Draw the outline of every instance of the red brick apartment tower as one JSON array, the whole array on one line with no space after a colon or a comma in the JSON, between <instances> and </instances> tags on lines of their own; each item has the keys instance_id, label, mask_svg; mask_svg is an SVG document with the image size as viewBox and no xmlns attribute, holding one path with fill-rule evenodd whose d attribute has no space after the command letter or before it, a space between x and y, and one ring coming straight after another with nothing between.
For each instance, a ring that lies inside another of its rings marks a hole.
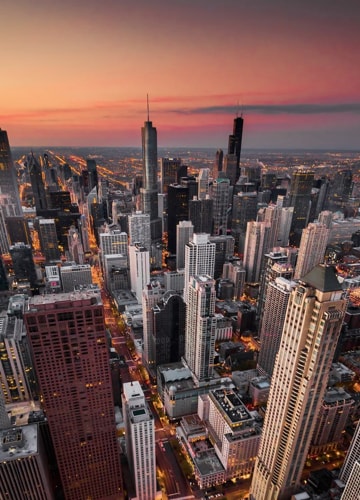
<instances>
[{"instance_id":1,"label":"red brick apartment tower","mask_svg":"<svg viewBox=\"0 0 360 500\"><path fill-rule=\"evenodd\" d=\"M32 297L29 302L29 309L24 316L32 351L34 364L40 387L42 404L46 414L56 454L57 461L66 500L116 500L123 499L122 479L118 444L116 438L116 433L110 368L105 333L104 312L100 297L92 291L77 292Z\"/></svg>"}]
</instances>

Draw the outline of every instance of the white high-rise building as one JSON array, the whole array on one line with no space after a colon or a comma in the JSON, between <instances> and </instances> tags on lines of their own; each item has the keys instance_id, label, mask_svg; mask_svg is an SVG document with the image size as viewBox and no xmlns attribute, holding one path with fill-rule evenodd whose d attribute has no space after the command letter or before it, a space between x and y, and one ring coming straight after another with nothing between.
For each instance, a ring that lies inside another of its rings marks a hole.
<instances>
[{"instance_id":1,"label":"white high-rise building","mask_svg":"<svg viewBox=\"0 0 360 500\"><path fill-rule=\"evenodd\" d=\"M303 278L291 293L287 310L279 349L275 363L259 452L257 458L250 491L252 500L284 500L290 498L300 484L302 472L319 412L327 386L329 372L347 304L346 297L337 279L334 269L329 266L319 265Z\"/></svg>"},{"instance_id":2,"label":"white high-rise building","mask_svg":"<svg viewBox=\"0 0 360 500\"><path fill-rule=\"evenodd\" d=\"M205 233L194 233L192 241L191 241L185 245L185 274L184 297L185 302L187 302L187 291L190 278L196 275L208 275L214 277L216 244L210 242L209 235Z\"/></svg>"},{"instance_id":3,"label":"white high-rise building","mask_svg":"<svg viewBox=\"0 0 360 500\"><path fill-rule=\"evenodd\" d=\"M198 199L201 200L206 199L206 197L209 193L209 185L210 169L206 168L204 168L200 170L198 178Z\"/></svg>"},{"instance_id":4,"label":"white high-rise building","mask_svg":"<svg viewBox=\"0 0 360 500\"><path fill-rule=\"evenodd\" d=\"M209 276L203 275L199 275L191 278L188 288L188 299L186 305L185 355L185 359L187 364L191 370L196 381L201 382L212 377L214 373L214 361L217 319L215 315L215 301L216 297L215 288L215 280Z\"/></svg>"},{"instance_id":5,"label":"white high-rise building","mask_svg":"<svg viewBox=\"0 0 360 500\"><path fill-rule=\"evenodd\" d=\"M269 250L268 241L271 228L270 224L267 222L259 222L251 221L247 223L247 228L245 240L244 257L243 264L247 274L246 281L250 283L255 283L259 282L265 253Z\"/></svg>"},{"instance_id":6,"label":"white high-rise building","mask_svg":"<svg viewBox=\"0 0 360 500\"><path fill-rule=\"evenodd\" d=\"M180 221L176 227L176 261L177 269L182 269L185 265L185 245L193 238L194 227L191 221Z\"/></svg>"},{"instance_id":7,"label":"white high-rise building","mask_svg":"<svg viewBox=\"0 0 360 500\"><path fill-rule=\"evenodd\" d=\"M115 230L111 230L107 232L101 233L99 234L101 255L117 254L120 254L128 256L128 234L117 229Z\"/></svg>"},{"instance_id":8,"label":"white high-rise building","mask_svg":"<svg viewBox=\"0 0 360 500\"><path fill-rule=\"evenodd\" d=\"M342 500L346 498L346 500L354 499L360 497L356 496L344 496L347 489L352 491L353 487L350 487L356 476L356 472L360 473L360 420L353 436L353 437L339 476L341 481L346 484L346 488L342 497ZM360 476L358 473L357 478L357 494L360 495Z\"/></svg>"},{"instance_id":9,"label":"white high-rise building","mask_svg":"<svg viewBox=\"0 0 360 500\"><path fill-rule=\"evenodd\" d=\"M125 426L126 448L127 455L130 468L134 480L136 491L136 500L154 500L156 497L156 472L155 449L155 434L154 419L152 414L147 405L144 394L138 381L123 384L122 407Z\"/></svg>"},{"instance_id":10,"label":"white high-rise building","mask_svg":"<svg viewBox=\"0 0 360 500\"><path fill-rule=\"evenodd\" d=\"M140 245L137 244L129 246L130 281L131 289L135 294L139 303L143 302L142 301L142 292L144 287L150 280L150 254L148 250L144 247Z\"/></svg>"},{"instance_id":11,"label":"white high-rise building","mask_svg":"<svg viewBox=\"0 0 360 500\"><path fill-rule=\"evenodd\" d=\"M259 222L267 222L270 224L271 228L268 239L268 247L270 250L275 247L279 247L279 235L281 219L282 208L274 204L270 204L267 208L262 208L258 211L257 220Z\"/></svg>"},{"instance_id":12,"label":"white high-rise building","mask_svg":"<svg viewBox=\"0 0 360 500\"><path fill-rule=\"evenodd\" d=\"M302 232L297 261L294 275L294 279L300 279L310 271L314 267L318 264L323 262L330 231L324 224L310 223Z\"/></svg>"},{"instance_id":13,"label":"white high-rise building","mask_svg":"<svg viewBox=\"0 0 360 500\"><path fill-rule=\"evenodd\" d=\"M139 243L143 246L150 251L151 247L151 241L150 218L150 214L146 214L138 211L128 216L129 234L129 245L134 245L135 243Z\"/></svg>"},{"instance_id":14,"label":"white high-rise building","mask_svg":"<svg viewBox=\"0 0 360 500\"><path fill-rule=\"evenodd\" d=\"M281 205L281 201L278 200L277 206L281 206L281 211L279 228L278 237L278 246L287 247L289 243L289 237L292 220L294 211L294 207L284 207Z\"/></svg>"}]
</instances>

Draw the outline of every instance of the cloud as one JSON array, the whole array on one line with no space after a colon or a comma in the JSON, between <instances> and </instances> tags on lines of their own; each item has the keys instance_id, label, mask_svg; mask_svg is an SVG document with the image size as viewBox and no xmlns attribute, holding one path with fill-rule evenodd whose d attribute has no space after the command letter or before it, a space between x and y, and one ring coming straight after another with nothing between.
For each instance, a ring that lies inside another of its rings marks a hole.
<instances>
[{"instance_id":1,"label":"cloud","mask_svg":"<svg viewBox=\"0 0 360 500\"><path fill-rule=\"evenodd\" d=\"M274 115L279 114L297 114L301 115L345 113L360 113L360 102L354 102L352 103L339 103L331 104L307 103L285 104L251 104L243 106L243 111L246 113L250 113ZM180 108L169 110L167 112L187 115L206 114L234 114L237 108L233 105L222 105L220 106L209 106L190 108Z\"/></svg>"}]
</instances>

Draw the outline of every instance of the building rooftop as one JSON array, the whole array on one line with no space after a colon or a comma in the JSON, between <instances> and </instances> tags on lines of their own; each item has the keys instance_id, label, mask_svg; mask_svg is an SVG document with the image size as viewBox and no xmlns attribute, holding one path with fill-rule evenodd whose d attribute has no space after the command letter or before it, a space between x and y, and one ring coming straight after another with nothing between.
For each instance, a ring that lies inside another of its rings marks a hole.
<instances>
[{"instance_id":1,"label":"building rooftop","mask_svg":"<svg viewBox=\"0 0 360 500\"><path fill-rule=\"evenodd\" d=\"M28 457L29 456L38 453L38 428L37 424L29 424L31 425L4 430L0 432L1 438L0 458L0 462L15 460Z\"/></svg>"},{"instance_id":2,"label":"building rooftop","mask_svg":"<svg viewBox=\"0 0 360 500\"><path fill-rule=\"evenodd\" d=\"M334 267L326 265L321 264L318 265L302 278L301 281L304 282L320 291L324 292L341 291L342 288L336 276Z\"/></svg>"},{"instance_id":3,"label":"building rooftop","mask_svg":"<svg viewBox=\"0 0 360 500\"><path fill-rule=\"evenodd\" d=\"M231 389L219 389L210 391L209 396L216 402L218 407L220 407L222 411L226 416L231 425L235 425L239 424L248 420L252 420L250 413L235 392Z\"/></svg>"},{"instance_id":4,"label":"building rooftop","mask_svg":"<svg viewBox=\"0 0 360 500\"><path fill-rule=\"evenodd\" d=\"M77 306L80 301L82 302L87 301L88 305L101 304L101 298L100 294L94 292L94 290L80 290L64 293L54 294L36 295L30 298L29 302L28 309L33 311L39 309L49 308L49 306L56 308Z\"/></svg>"}]
</instances>

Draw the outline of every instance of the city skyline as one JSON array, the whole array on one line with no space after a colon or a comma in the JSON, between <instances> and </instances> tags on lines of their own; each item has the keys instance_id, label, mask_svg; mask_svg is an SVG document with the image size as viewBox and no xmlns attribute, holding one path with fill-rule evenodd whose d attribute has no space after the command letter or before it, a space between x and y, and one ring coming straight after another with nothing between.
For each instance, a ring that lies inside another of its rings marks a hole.
<instances>
[{"instance_id":1,"label":"city skyline","mask_svg":"<svg viewBox=\"0 0 360 500\"><path fill-rule=\"evenodd\" d=\"M9 132L11 146L141 146L139 126L146 118L146 93L150 98L150 119L159 131L159 146L226 147L231 120L238 114L244 116L243 148L357 149L360 129L360 72L356 58L360 42L357 26L360 15L360 5L353 0L342 3L321 0L315 3L256 0L249 5L233 0L199 0L195 3L157 0L150 3L140 0L133 4L123 1L104 0L100 10L94 0L48 4L44 0L31 4L26 0L19 0L15 5L7 0L1 9L6 22L3 35L3 66L9 68L1 83L0 104L0 126Z\"/></svg>"}]
</instances>

